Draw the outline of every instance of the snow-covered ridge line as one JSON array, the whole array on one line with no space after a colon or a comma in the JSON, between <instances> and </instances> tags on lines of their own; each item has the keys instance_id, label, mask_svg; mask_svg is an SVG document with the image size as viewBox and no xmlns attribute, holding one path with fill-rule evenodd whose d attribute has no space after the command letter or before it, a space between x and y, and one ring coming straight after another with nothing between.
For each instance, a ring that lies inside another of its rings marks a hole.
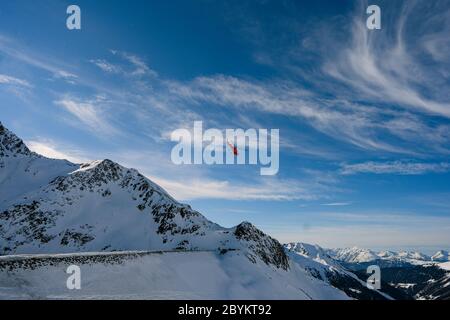
<instances>
[{"instance_id":1,"label":"snow-covered ridge line","mask_svg":"<svg viewBox=\"0 0 450 320\"><path fill-rule=\"evenodd\" d=\"M145 255L155 254L174 253L185 253L208 252L217 252L214 250L168 250L146 251L130 250L132 251L125 251L103 252L77 252L73 253L51 254L30 254L8 255L0 256L0 263L3 261L7 261L33 259L49 259L56 258L79 257L105 256L117 256L138 255L136 256ZM227 251L237 251L240 249L230 249Z\"/></svg>"},{"instance_id":2,"label":"snow-covered ridge line","mask_svg":"<svg viewBox=\"0 0 450 320\"><path fill-rule=\"evenodd\" d=\"M65 264L88 265L96 263L105 264L121 264L125 261L130 261L152 255L177 254L189 254L210 253L220 255L227 253L208 250L194 250L190 251L172 250L167 251L133 251L111 252L96 252L80 253L58 254L17 255L7 256L0 256L0 271L13 272L18 269L33 270L39 268L61 264ZM240 251L236 249L231 249L227 251Z\"/></svg>"},{"instance_id":3,"label":"snow-covered ridge line","mask_svg":"<svg viewBox=\"0 0 450 320\"><path fill-rule=\"evenodd\" d=\"M447 251L441 250L431 256L415 251L402 251L398 252L392 251L384 251L376 252L369 249L355 247L349 248L326 249L327 253L333 258L339 261L347 263L367 263L379 260L390 262L401 262L413 264L422 264L443 262L450 261L449 254Z\"/></svg>"},{"instance_id":4,"label":"snow-covered ridge line","mask_svg":"<svg viewBox=\"0 0 450 320\"><path fill-rule=\"evenodd\" d=\"M39 156L36 154L31 152L21 139L19 138L5 127L0 121L0 157L7 157L20 155L31 156L29 155Z\"/></svg>"}]
</instances>

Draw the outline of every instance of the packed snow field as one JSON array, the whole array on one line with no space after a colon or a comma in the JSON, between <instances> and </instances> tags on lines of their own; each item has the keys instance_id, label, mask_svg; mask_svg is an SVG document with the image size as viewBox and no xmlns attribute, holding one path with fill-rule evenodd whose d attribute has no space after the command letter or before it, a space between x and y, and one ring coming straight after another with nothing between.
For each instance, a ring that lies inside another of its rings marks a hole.
<instances>
[{"instance_id":1,"label":"packed snow field","mask_svg":"<svg viewBox=\"0 0 450 320\"><path fill-rule=\"evenodd\" d=\"M122 253L98 253L69 255L18 256L0 257L0 299L211 299L350 299L344 293L311 276L299 267L292 264L290 272L270 267L263 263L252 264L241 252L229 252L225 254L214 252L167 252L163 253L139 252L124 252ZM68 275L65 270L72 264L79 265L81 270L81 290L69 290L66 285Z\"/></svg>"}]
</instances>

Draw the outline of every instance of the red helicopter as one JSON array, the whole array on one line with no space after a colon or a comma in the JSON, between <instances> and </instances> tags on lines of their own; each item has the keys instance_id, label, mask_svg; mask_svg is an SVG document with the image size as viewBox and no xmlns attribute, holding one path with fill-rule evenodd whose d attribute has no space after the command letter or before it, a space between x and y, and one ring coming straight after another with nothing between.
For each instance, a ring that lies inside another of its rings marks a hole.
<instances>
[{"instance_id":1,"label":"red helicopter","mask_svg":"<svg viewBox=\"0 0 450 320\"><path fill-rule=\"evenodd\" d=\"M233 145L228 141L227 142L228 146L232 149L234 155L237 156L238 154L238 150L237 146Z\"/></svg>"}]
</instances>

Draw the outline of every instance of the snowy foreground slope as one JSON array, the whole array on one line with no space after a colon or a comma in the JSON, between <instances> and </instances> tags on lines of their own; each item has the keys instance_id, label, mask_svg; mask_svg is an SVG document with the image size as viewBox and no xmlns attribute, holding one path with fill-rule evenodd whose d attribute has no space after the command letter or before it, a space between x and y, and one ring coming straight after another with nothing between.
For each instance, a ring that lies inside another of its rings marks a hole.
<instances>
[{"instance_id":1,"label":"snowy foreground slope","mask_svg":"<svg viewBox=\"0 0 450 320\"><path fill-rule=\"evenodd\" d=\"M110 160L105 160L79 165L66 161L49 159L31 152L19 138L0 124L0 256L0 285L2 297L46 298L57 297L72 297L73 292L68 293L65 286L67 261L74 261L82 268L84 289L77 293L81 297L95 297L186 298L197 298L349 299L344 292L317 278L289 257L280 243L246 222L232 228L224 228L210 221L189 206L177 202L161 188L135 170L126 168ZM137 251L184 251L176 253L132 255L125 253L106 260L85 257L85 252L96 252L95 257L111 255L115 251ZM62 253L70 254L65 258L60 258ZM35 255L24 259L23 254ZM51 254L45 258L38 254Z\"/></svg>"},{"instance_id":2,"label":"snowy foreground slope","mask_svg":"<svg viewBox=\"0 0 450 320\"><path fill-rule=\"evenodd\" d=\"M252 265L243 254L237 251L224 254L216 252L178 252L164 253L132 252L92 254L40 256L26 257L0 257L0 299L71 299L75 298L86 299L224 299L349 299L345 294L319 280L312 278L298 266L291 264L289 271L280 271L261 262ZM75 264L81 267L82 290L68 290L66 286L67 275L65 271L70 264Z\"/></svg>"}]
</instances>

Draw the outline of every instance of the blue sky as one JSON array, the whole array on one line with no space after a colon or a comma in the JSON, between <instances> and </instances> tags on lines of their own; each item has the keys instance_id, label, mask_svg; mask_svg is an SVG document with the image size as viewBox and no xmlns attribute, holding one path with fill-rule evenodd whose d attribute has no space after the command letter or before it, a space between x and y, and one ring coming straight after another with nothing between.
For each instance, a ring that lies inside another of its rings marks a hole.
<instances>
[{"instance_id":1,"label":"blue sky","mask_svg":"<svg viewBox=\"0 0 450 320\"><path fill-rule=\"evenodd\" d=\"M180 1L76 1L82 12L82 31L68 31L65 25L68 1L33 1L17 0L0 4L0 120L25 140L32 149L45 155L79 162L107 158L137 169L162 186L178 199L189 204L217 223L230 227L246 219L281 241L304 241L330 247L359 246L380 249L419 249L428 252L450 246L450 54L450 4L446 1L373 1L382 9L382 30L369 31L365 26L367 2L359 1ZM280 128L280 172L274 177L260 177L258 166L176 166L172 164L170 133L177 128L191 128L198 119L208 128Z\"/></svg>"}]
</instances>

